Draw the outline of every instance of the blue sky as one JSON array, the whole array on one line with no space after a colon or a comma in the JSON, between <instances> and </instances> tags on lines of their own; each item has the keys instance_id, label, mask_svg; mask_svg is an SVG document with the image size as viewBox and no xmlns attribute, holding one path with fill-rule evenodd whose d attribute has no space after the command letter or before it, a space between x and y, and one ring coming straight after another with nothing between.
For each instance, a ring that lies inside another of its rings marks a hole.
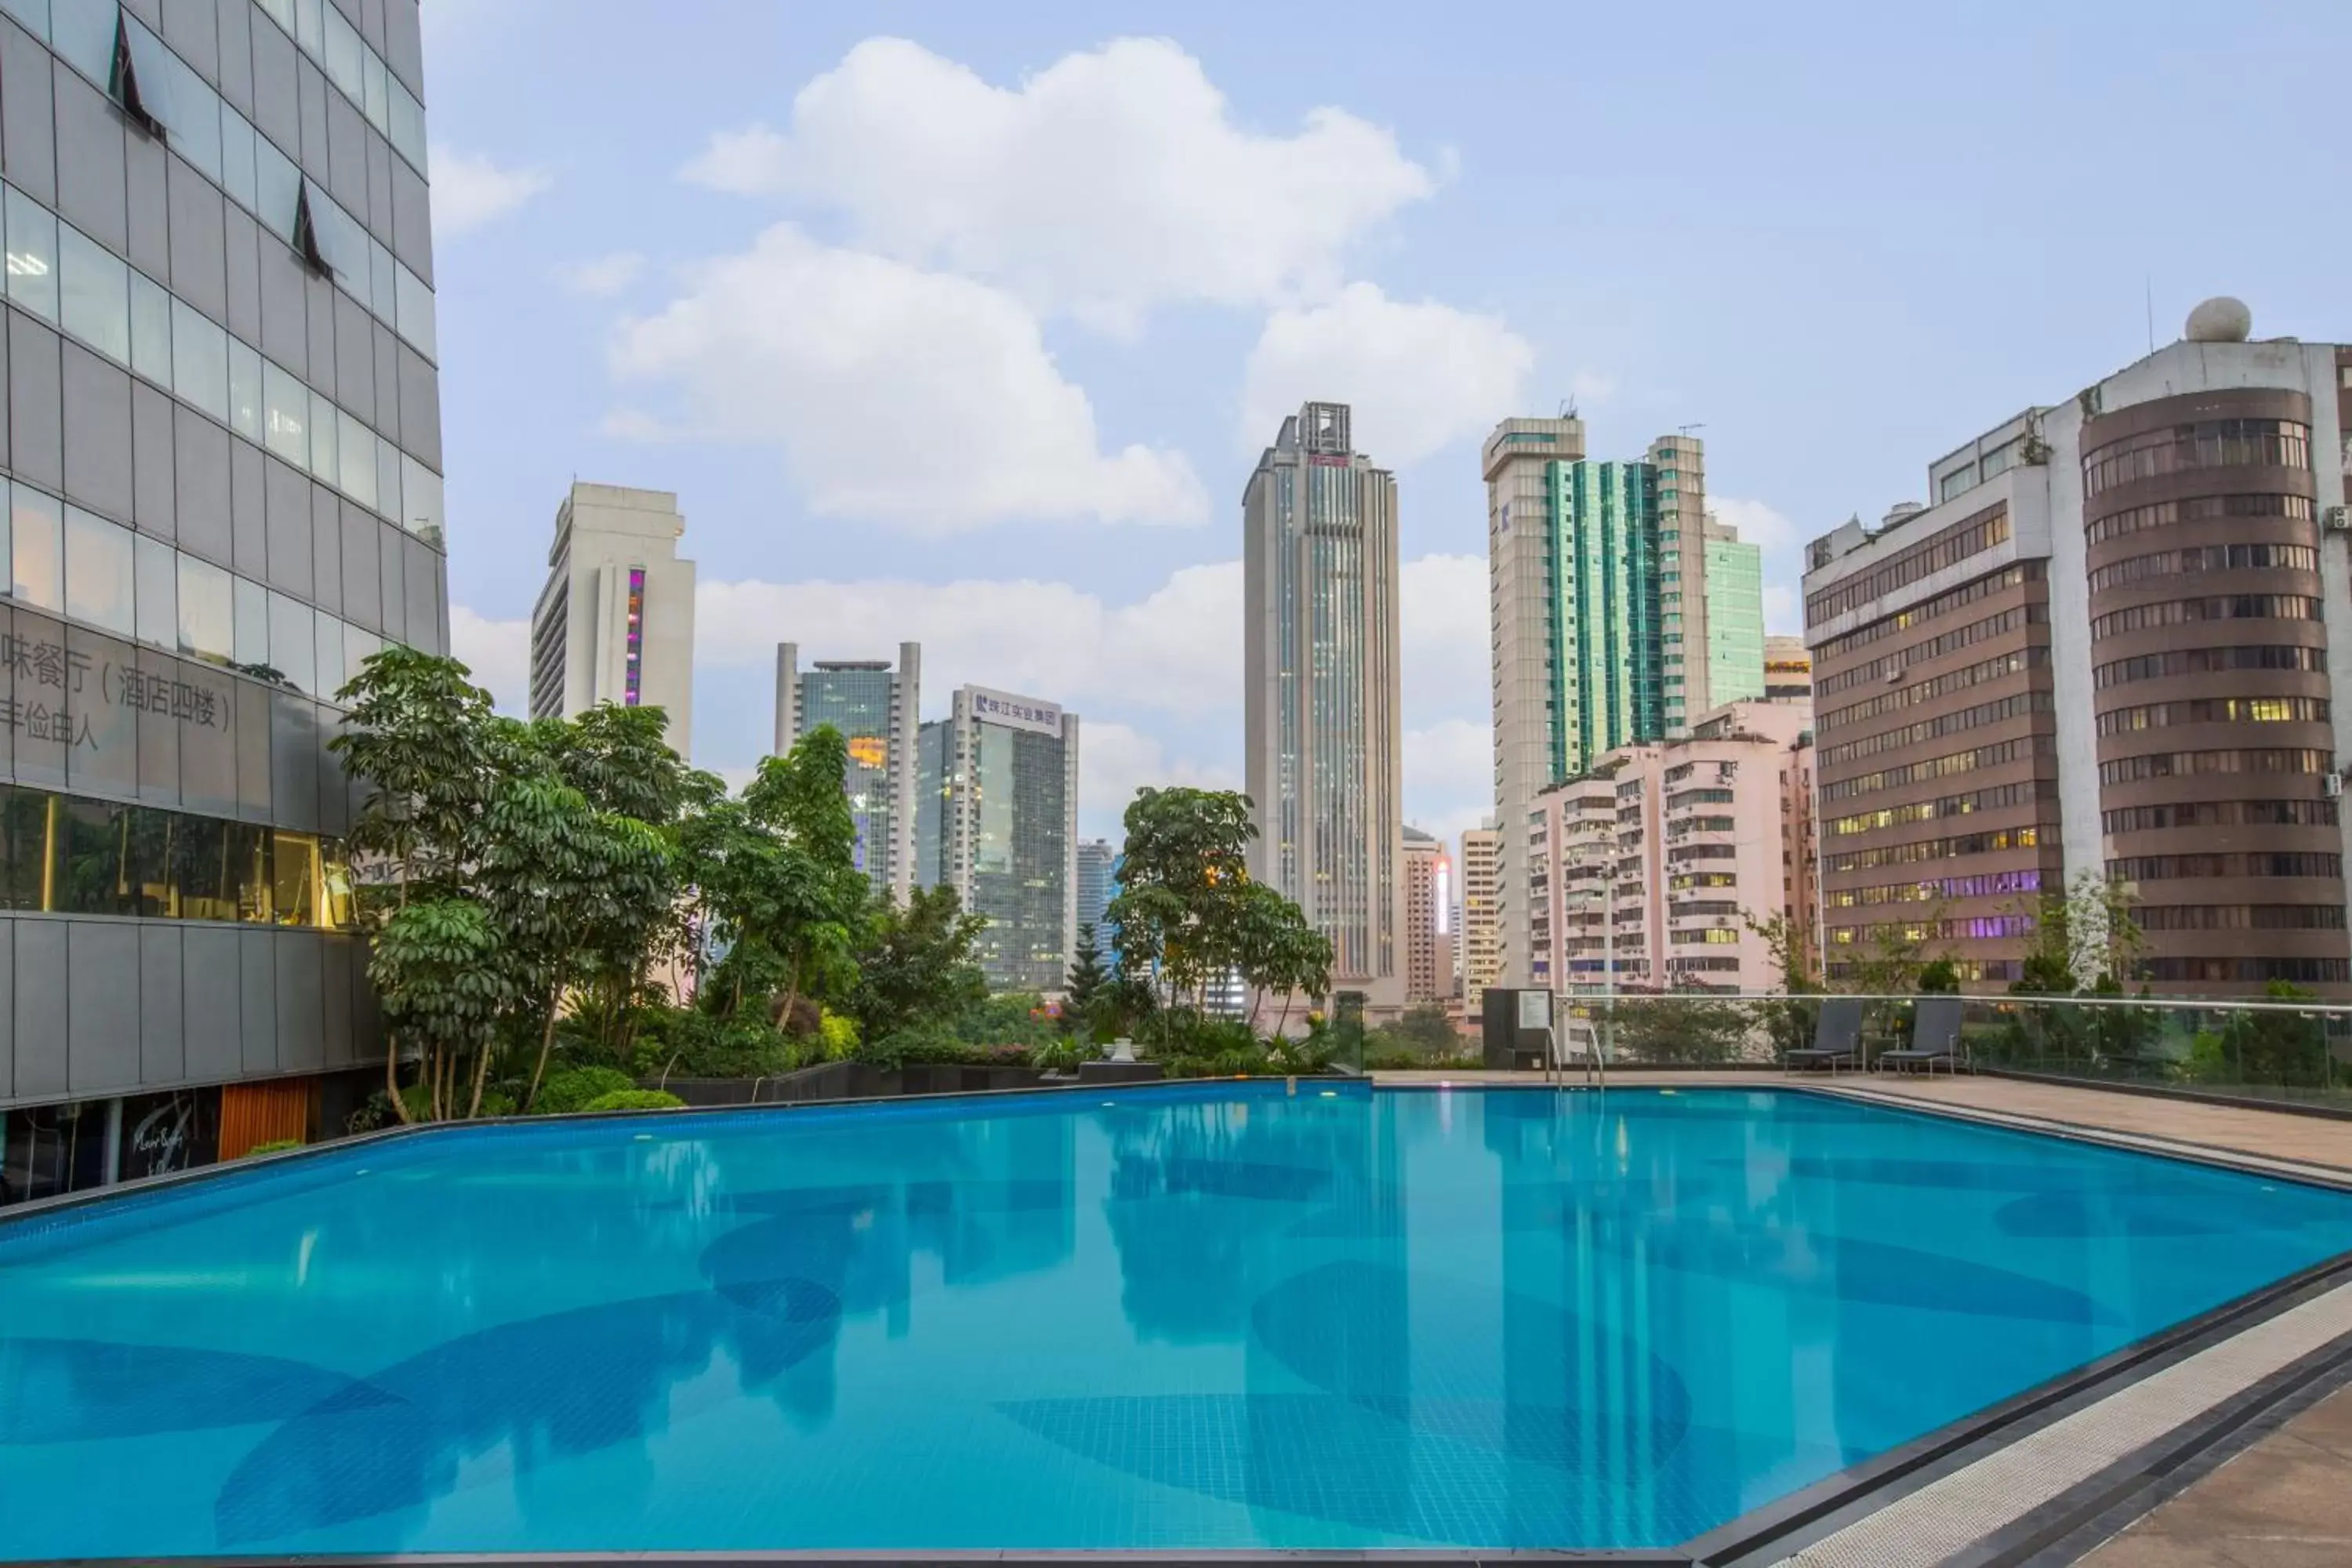
<instances>
[{"instance_id":1,"label":"blue sky","mask_svg":"<svg viewBox=\"0 0 2352 1568\"><path fill-rule=\"evenodd\" d=\"M1796 630L1792 590L1805 538L1920 493L1927 461L2030 403L2054 401L2143 353L2202 297L2226 290L2251 303L2258 332L2343 340L2352 244L2341 122L2352 6L2048 5L1711 7L769 4L740 0L425 0L451 566L457 646L507 704L520 702L523 635L557 502L572 477L678 491L700 577L694 761L740 774L767 744L774 641L793 637L814 657L887 657L903 637L926 643L926 710L967 679L1063 701L1085 717L1084 826L1108 834L1138 784L1239 781L1239 493L1279 411L1310 395L1354 402L1359 447L1397 469L1403 521L1407 815L1446 834L1475 822L1489 796L1485 570L1476 441L1496 416L1580 405L1595 456L1628 456L1675 426L1703 425L1714 504L1764 547L1775 629Z\"/></svg>"}]
</instances>

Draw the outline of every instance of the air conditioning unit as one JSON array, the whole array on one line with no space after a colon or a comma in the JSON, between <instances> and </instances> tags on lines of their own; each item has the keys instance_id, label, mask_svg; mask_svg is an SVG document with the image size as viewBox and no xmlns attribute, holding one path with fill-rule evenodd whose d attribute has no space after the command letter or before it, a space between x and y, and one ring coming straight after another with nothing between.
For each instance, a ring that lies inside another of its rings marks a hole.
<instances>
[{"instance_id":1,"label":"air conditioning unit","mask_svg":"<svg viewBox=\"0 0 2352 1568\"><path fill-rule=\"evenodd\" d=\"M2352 532L2352 514L2348 514L2347 506L2338 505L2327 508L2323 514L2323 528L2330 532Z\"/></svg>"},{"instance_id":2,"label":"air conditioning unit","mask_svg":"<svg viewBox=\"0 0 2352 1568\"><path fill-rule=\"evenodd\" d=\"M2324 796L2332 797L2339 797L2344 794L2345 783L2342 773L2331 772L2322 776L2322 789Z\"/></svg>"}]
</instances>

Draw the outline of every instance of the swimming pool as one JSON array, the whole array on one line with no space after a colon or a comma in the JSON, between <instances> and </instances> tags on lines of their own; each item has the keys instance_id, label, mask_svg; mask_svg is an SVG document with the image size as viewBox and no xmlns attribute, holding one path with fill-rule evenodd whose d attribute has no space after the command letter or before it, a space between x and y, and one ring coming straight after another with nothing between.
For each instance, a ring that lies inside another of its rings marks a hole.
<instances>
[{"instance_id":1,"label":"swimming pool","mask_svg":"<svg viewBox=\"0 0 2352 1568\"><path fill-rule=\"evenodd\" d=\"M496 1126L384 1141L0 1225L0 1557L233 1552L895 1548L1600 1547L1668 1544L2352 1246L2352 1194L1782 1090L1384 1090L1270 1083Z\"/></svg>"}]
</instances>

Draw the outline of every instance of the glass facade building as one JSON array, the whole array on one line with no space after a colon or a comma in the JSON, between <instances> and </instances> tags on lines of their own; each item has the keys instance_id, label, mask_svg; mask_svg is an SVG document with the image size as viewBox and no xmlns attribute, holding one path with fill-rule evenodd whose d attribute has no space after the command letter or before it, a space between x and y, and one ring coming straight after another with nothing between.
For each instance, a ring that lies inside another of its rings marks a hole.
<instances>
[{"instance_id":1,"label":"glass facade building","mask_svg":"<svg viewBox=\"0 0 2352 1568\"><path fill-rule=\"evenodd\" d=\"M1554 557L1552 613L1559 655L1553 666L1553 771L1561 779L1582 773L1598 756L1620 745L1659 739L1664 735L1664 650L1660 597L1660 530L1657 470L1653 464L1582 460L1553 465L1549 543Z\"/></svg>"},{"instance_id":2,"label":"glass facade building","mask_svg":"<svg viewBox=\"0 0 2352 1568\"><path fill-rule=\"evenodd\" d=\"M918 881L914 852L920 657L919 644L902 643L896 670L886 661L817 661L810 671L799 668L799 645L785 642L778 647L774 751L780 756L806 731L829 723L845 738L848 754L844 781L857 834L856 855L877 894L903 900Z\"/></svg>"},{"instance_id":3,"label":"glass facade building","mask_svg":"<svg viewBox=\"0 0 2352 1568\"><path fill-rule=\"evenodd\" d=\"M389 642L446 650L439 405L416 0L0 1L0 235L6 253L0 442L0 1202L13 1202L233 1152L220 1129L252 1125L247 1098L320 1110L383 1050L340 851L359 796L324 746L342 721L334 695L365 657Z\"/></svg>"},{"instance_id":4,"label":"glass facade building","mask_svg":"<svg viewBox=\"0 0 2352 1568\"><path fill-rule=\"evenodd\" d=\"M950 718L922 725L919 731L916 863L925 886L956 886L966 908L988 919L976 957L994 991L1058 992L1064 987L1075 945L1077 886L1077 717L1038 700L969 686L957 689Z\"/></svg>"},{"instance_id":5,"label":"glass facade building","mask_svg":"<svg viewBox=\"0 0 2352 1568\"><path fill-rule=\"evenodd\" d=\"M1728 537L1709 536L1704 542L1706 564L1705 592L1707 603L1706 651L1711 707L1765 697L1765 641L1763 621L1760 547Z\"/></svg>"}]
</instances>

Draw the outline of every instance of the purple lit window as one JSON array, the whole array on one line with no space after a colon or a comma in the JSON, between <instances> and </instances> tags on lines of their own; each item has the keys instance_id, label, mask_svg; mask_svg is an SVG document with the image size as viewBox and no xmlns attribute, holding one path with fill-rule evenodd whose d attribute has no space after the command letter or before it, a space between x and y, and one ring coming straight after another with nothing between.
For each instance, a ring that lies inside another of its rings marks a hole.
<instances>
[{"instance_id":1,"label":"purple lit window","mask_svg":"<svg viewBox=\"0 0 2352 1568\"><path fill-rule=\"evenodd\" d=\"M635 707L640 703L644 620L645 568L631 568L626 605L627 616L625 653L624 706Z\"/></svg>"}]
</instances>

